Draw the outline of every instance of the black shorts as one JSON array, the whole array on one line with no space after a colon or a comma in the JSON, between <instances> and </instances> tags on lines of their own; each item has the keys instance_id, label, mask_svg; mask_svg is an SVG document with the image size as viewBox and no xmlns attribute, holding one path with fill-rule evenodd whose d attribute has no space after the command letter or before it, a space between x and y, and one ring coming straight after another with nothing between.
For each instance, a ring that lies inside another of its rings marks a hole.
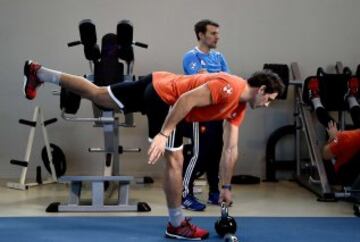
<instances>
[{"instance_id":1,"label":"black shorts","mask_svg":"<svg viewBox=\"0 0 360 242\"><path fill-rule=\"evenodd\" d=\"M154 137L161 131L163 124L171 107L161 99L155 90L152 84L152 75L150 74L134 82L124 82L115 84L108 87L108 92L111 97L125 113L140 112L147 115L148 123L148 129L149 141L151 142ZM183 139L183 125L182 121L170 135L166 147L167 150L173 151L182 149Z\"/></svg>"}]
</instances>

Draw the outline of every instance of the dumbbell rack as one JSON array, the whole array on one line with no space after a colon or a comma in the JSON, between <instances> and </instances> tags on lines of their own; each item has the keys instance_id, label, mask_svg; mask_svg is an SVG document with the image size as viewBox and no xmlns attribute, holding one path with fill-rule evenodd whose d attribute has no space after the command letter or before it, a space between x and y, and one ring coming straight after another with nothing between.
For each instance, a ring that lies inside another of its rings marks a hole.
<instances>
[{"instance_id":1,"label":"dumbbell rack","mask_svg":"<svg viewBox=\"0 0 360 242\"><path fill-rule=\"evenodd\" d=\"M31 127L28 139L24 160L12 160L9 162L13 165L21 166L22 168L21 174L18 182L7 182L7 187L19 190L26 190L30 187L39 185L44 184L57 183L57 178L56 173L53 161L53 158L47 133L46 126L52 124L58 120L55 118L47 120L44 120L43 112L39 106L36 106L34 110L33 117L32 121L21 119L19 121L20 124L26 125ZM41 177L40 169L37 170L36 182L26 183L26 177L30 162L30 158L36 129L37 125L41 125L43 137L49 162L51 173L51 177L43 181Z\"/></svg>"}]
</instances>

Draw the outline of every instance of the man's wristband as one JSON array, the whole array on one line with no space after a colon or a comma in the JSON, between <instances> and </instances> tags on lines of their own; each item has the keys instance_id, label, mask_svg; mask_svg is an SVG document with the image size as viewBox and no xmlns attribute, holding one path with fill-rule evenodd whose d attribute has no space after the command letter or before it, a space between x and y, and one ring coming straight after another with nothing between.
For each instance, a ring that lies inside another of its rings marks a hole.
<instances>
[{"instance_id":1,"label":"man's wristband","mask_svg":"<svg viewBox=\"0 0 360 242\"><path fill-rule=\"evenodd\" d=\"M159 133L159 134L167 138L169 138L169 135L164 134L161 130Z\"/></svg>"},{"instance_id":2,"label":"man's wristband","mask_svg":"<svg viewBox=\"0 0 360 242\"><path fill-rule=\"evenodd\" d=\"M231 184L226 184L222 185L221 189L222 187L222 189L226 189L230 191L231 191L232 187Z\"/></svg>"}]
</instances>

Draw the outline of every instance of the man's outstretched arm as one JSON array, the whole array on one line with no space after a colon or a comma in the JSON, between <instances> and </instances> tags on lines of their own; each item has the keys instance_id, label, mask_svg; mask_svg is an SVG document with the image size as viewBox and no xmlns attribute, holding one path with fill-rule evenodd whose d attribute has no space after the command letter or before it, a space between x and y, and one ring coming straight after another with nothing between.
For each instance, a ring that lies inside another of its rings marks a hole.
<instances>
[{"instance_id":1,"label":"man's outstretched arm","mask_svg":"<svg viewBox=\"0 0 360 242\"><path fill-rule=\"evenodd\" d=\"M165 145L167 138L176 127L179 122L184 119L187 114L195 107L199 107L206 106L211 104L211 94L208 86L205 84L181 95L169 113L164 122L160 133L154 137L153 141L148 151L149 158L148 163L151 164L155 164L156 162L165 151Z\"/></svg>"},{"instance_id":2,"label":"man's outstretched arm","mask_svg":"<svg viewBox=\"0 0 360 242\"><path fill-rule=\"evenodd\" d=\"M220 164L220 183L222 186L220 197L220 202L225 201L228 205L232 203L232 196L230 186L233 173L234 166L238 156L238 133L239 129L238 126L233 125L227 121L224 122L223 143L223 149Z\"/></svg>"}]
</instances>

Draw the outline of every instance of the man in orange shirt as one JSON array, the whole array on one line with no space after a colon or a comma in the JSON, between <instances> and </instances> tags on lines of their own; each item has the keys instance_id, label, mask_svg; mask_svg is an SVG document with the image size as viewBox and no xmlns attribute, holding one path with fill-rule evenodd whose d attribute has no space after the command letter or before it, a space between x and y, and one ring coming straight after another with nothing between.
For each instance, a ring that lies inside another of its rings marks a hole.
<instances>
[{"instance_id":1,"label":"man in orange shirt","mask_svg":"<svg viewBox=\"0 0 360 242\"><path fill-rule=\"evenodd\" d=\"M182 134L181 121L198 122L216 120L224 120L223 152L220 164L220 181L222 185L220 200L228 204L232 203L231 185L230 184L233 170L237 156L239 126L244 118L247 102L252 108L267 107L284 89L284 85L277 75L269 71L258 72L246 81L239 77L225 73L202 74L187 76L164 72L155 72L136 82L124 82L105 87L99 87L80 76L76 76L49 69L31 61L26 61L24 68L24 94L29 99L35 98L37 87L45 82L59 85L105 108L119 109L125 113L130 112L141 112L146 114L148 119L149 137L151 143L148 153L148 163L154 165L163 154L166 159L164 186L169 214L169 222L165 233L167 237L178 239L200 240L208 237L209 232L190 223L188 218L184 217L181 209L182 171L183 158L182 149Z\"/></svg>"},{"instance_id":2,"label":"man in orange shirt","mask_svg":"<svg viewBox=\"0 0 360 242\"><path fill-rule=\"evenodd\" d=\"M329 138L328 143L324 146L322 155L325 160L330 160L333 164L335 173L339 181L344 185L351 185L353 181L359 174L359 165L356 159L360 156L360 107L357 100L358 96L360 83L358 78L350 78L348 81L348 90L345 99L347 102L354 126L357 128L354 130L338 131L336 122L334 120L329 114L321 102L320 93L320 86L318 78L312 78L309 82L307 87L309 92L309 96L319 122L326 127Z\"/></svg>"},{"instance_id":3,"label":"man in orange shirt","mask_svg":"<svg viewBox=\"0 0 360 242\"><path fill-rule=\"evenodd\" d=\"M343 131L338 131L337 129L336 122L330 121L328 125L327 131L329 136L329 140L327 144L323 147L323 155L322 153L324 159L329 160L336 158L334 165L334 169L337 174L340 174L341 168L345 166L353 157L360 153L360 129L351 130Z\"/></svg>"}]
</instances>

